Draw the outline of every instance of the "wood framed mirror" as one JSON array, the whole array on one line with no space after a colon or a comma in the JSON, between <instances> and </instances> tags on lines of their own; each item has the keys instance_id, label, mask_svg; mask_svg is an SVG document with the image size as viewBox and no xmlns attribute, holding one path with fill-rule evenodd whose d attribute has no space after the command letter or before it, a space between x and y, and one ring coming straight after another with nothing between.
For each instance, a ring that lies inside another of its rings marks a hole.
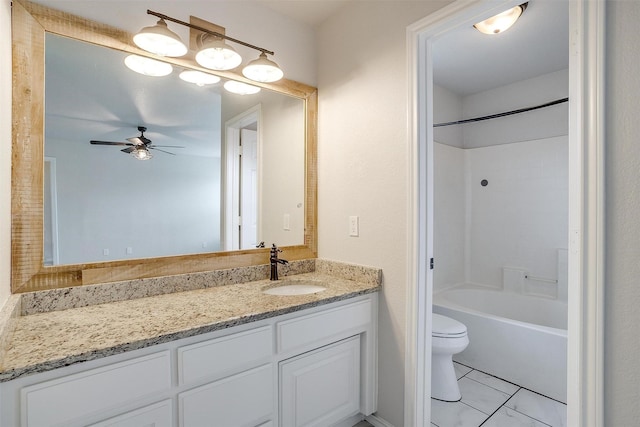
<instances>
[{"instance_id":1,"label":"wood framed mirror","mask_svg":"<svg viewBox=\"0 0 640 427\"><path fill-rule=\"evenodd\" d=\"M131 34L112 27L26 1L14 1L12 8L13 45L12 206L12 289L14 293L197 272L252 265L268 264L269 249L253 249L96 262L88 262L45 266L44 258L45 166L45 84L45 39L47 34L54 34L100 46L163 60L174 65L218 75L224 79L235 80L260 86L264 89L300 99L304 107L304 222L303 243L284 247L287 260L315 258L317 254L317 232L316 228L317 200L316 148L317 140L317 90L313 87L286 79L270 84L257 84L234 72L215 72L199 67L191 58L160 58L141 50L131 43Z\"/></svg>"}]
</instances>

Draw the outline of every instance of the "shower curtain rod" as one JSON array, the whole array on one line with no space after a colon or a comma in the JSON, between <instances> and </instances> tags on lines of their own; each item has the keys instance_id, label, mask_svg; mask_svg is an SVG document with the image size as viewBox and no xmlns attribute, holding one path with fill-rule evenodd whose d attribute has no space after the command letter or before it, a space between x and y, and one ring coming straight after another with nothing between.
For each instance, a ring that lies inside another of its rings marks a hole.
<instances>
[{"instance_id":1,"label":"shower curtain rod","mask_svg":"<svg viewBox=\"0 0 640 427\"><path fill-rule=\"evenodd\" d=\"M491 115L475 118L462 120L458 121L435 124L434 123L433 127L439 127L462 124L481 121L513 115L547 107L555 105L566 102L568 102L569 98L563 98L533 107L524 108L507 112L499 113Z\"/></svg>"}]
</instances>

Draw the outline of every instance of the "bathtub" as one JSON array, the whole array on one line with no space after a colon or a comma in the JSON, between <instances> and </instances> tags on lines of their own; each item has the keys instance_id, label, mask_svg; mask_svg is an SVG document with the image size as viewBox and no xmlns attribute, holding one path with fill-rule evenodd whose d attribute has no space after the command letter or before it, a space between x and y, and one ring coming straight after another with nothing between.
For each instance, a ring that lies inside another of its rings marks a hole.
<instances>
[{"instance_id":1,"label":"bathtub","mask_svg":"<svg viewBox=\"0 0 640 427\"><path fill-rule=\"evenodd\" d=\"M470 343L466 350L453 357L455 361L514 383L541 394L566 403L567 325L567 304L556 300L500 291L489 288L471 285L462 285L434 293L433 312L454 318L467 326Z\"/></svg>"}]
</instances>

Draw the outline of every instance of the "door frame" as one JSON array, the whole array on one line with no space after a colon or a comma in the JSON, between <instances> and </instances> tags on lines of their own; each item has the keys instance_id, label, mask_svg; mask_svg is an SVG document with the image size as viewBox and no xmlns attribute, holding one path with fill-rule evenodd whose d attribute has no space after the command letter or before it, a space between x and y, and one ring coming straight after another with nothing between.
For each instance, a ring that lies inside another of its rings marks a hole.
<instances>
[{"instance_id":1,"label":"door frame","mask_svg":"<svg viewBox=\"0 0 640 427\"><path fill-rule=\"evenodd\" d=\"M262 150L261 143L262 139L261 128L262 117L261 104L257 104L225 122L225 135L223 147L223 171L222 175L223 201L221 238L224 250L239 250L236 244L240 245L237 230L239 223L239 216L238 212L239 206L239 166L237 160L241 129L252 123L257 122L258 152L258 169L260 174L262 159ZM258 178L258 199L256 205L258 212L258 222L257 227L259 236L261 229L261 220L260 216L261 208L262 180Z\"/></svg>"},{"instance_id":2,"label":"door frame","mask_svg":"<svg viewBox=\"0 0 640 427\"><path fill-rule=\"evenodd\" d=\"M571 0L569 6L570 53L569 67L569 227L568 386L567 406L568 425L590 427L603 426L604 270L604 89L605 1ZM433 255L433 197L433 112L433 93L431 43L436 37L461 25L478 21L522 2L509 0L459 0L407 27L408 89L409 181L410 203L407 220L409 240L407 311L405 369L405 426L427 426L430 415L432 295L433 290L432 275L427 262Z\"/></svg>"}]
</instances>

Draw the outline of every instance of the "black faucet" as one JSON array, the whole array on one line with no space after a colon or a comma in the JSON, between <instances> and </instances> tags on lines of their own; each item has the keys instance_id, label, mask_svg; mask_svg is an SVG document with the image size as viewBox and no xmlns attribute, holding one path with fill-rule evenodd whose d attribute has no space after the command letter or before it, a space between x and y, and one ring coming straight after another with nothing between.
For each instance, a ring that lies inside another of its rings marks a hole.
<instances>
[{"instance_id":1,"label":"black faucet","mask_svg":"<svg viewBox=\"0 0 640 427\"><path fill-rule=\"evenodd\" d=\"M288 264L288 260L280 259L278 257L278 252L283 252L277 248L275 244L272 244L270 251L270 280L278 280L278 264Z\"/></svg>"}]
</instances>

